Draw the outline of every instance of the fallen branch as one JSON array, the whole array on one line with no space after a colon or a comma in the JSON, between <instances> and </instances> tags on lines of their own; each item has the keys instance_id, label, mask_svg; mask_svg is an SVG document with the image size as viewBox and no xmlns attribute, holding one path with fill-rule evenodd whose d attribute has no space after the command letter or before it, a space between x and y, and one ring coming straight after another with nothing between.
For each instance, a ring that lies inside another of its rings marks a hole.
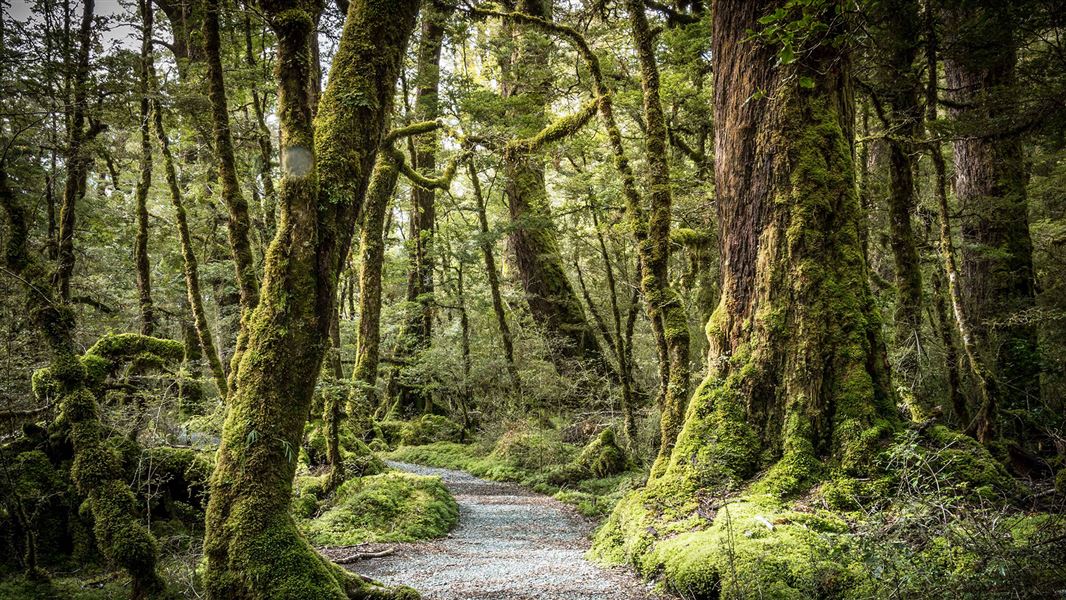
<instances>
[{"instance_id":1,"label":"fallen branch","mask_svg":"<svg viewBox=\"0 0 1066 600\"><path fill-rule=\"evenodd\" d=\"M358 552L345 557L334 559L333 562L340 564L349 564L360 561L369 559L386 557L394 554L396 548L388 548L383 550L375 552Z\"/></svg>"}]
</instances>

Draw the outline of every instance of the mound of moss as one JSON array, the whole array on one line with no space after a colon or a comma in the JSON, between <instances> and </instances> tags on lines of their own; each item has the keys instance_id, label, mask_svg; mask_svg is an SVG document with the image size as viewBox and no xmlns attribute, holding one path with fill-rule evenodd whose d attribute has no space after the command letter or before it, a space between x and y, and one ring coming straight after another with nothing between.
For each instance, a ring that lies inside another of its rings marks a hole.
<instances>
[{"instance_id":1,"label":"mound of moss","mask_svg":"<svg viewBox=\"0 0 1066 600\"><path fill-rule=\"evenodd\" d=\"M585 446L576 459L564 466L551 471L547 476L547 481L552 484L559 485L587 479L600 479L623 473L632 466L625 452L617 443L613 429L607 428Z\"/></svg>"},{"instance_id":2,"label":"mound of moss","mask_svg":"<svg viewBox=\"0 0 1066 600\"><path fill-rule=\"evenodd\" d=\"M458 523L458 506L439 478L396 472L390 472L377 475L350 479L337 488L314 518L297 519L301 529L312 544L324 546L351 545L370 542L408 542L442 537Z\"/></svg>"}]
</instances>

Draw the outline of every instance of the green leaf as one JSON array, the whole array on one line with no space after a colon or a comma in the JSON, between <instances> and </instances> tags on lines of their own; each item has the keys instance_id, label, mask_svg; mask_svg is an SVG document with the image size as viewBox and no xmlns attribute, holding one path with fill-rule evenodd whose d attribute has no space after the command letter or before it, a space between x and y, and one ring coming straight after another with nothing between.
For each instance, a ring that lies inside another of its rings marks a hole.
<instances>
[{"instance_id":1,"label":"green leaf","mask_svg":"<svg viewBox=\"0 0 1066 600\"><path fill-rule=\"evenodd\" d=\"M806 76L801 76L799 79L799 83L802 88L809 89L813 89L815 86L815 82L812 77Z\"/></svg>"},{"instance_id":2,"label":"green leaf","mask_svg":"<svg viewBox=\"0 0 1066 600\"><path fill-rule=\"evenodd\" d=\"M790 64L795 61L795 53L791 45L786 44L779 53L778 57L781 64L785 65Z\"/></svg>"}]
</instances>

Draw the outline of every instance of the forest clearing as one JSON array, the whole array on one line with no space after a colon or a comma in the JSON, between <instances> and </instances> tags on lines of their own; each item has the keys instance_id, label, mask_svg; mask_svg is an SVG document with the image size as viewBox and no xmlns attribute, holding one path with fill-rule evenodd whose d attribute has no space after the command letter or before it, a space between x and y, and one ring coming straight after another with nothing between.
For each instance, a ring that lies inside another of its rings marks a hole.
<instances>
[{"instance_id":1,"label":"forest clearing","mask_svg":"<svg viewBox=\"0 0 1066 600\"><path fill-rule=\"evenodd\" d=\"M967 599L1066 598L1066 9L1052 0L0 0L0 599L425 600L541 600Z\"/></svg>"}]
</instances>

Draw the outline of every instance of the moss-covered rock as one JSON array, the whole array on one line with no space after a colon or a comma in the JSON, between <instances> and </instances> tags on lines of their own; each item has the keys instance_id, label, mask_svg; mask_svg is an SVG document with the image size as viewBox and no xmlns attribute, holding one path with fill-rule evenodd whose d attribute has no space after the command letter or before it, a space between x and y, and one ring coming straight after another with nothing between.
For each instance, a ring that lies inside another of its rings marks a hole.
<instances>
[{"instance_id":1,"label":"moss-covered rock","mask_svg":"<svg viewBox=\"0 0 1066 600\"><path fill-rule=\"evenodd\" d=\"M406 542L442 537L458 523L458 506L439 478L395 472L377 475L351 479L337 488L324 507L311 510L310 501L300 500L297 508L305 514L321 512L316 518L300 520L300 526L312 543L319 545L350 545L368 542Z\"/></svg>"}]
</instances>

